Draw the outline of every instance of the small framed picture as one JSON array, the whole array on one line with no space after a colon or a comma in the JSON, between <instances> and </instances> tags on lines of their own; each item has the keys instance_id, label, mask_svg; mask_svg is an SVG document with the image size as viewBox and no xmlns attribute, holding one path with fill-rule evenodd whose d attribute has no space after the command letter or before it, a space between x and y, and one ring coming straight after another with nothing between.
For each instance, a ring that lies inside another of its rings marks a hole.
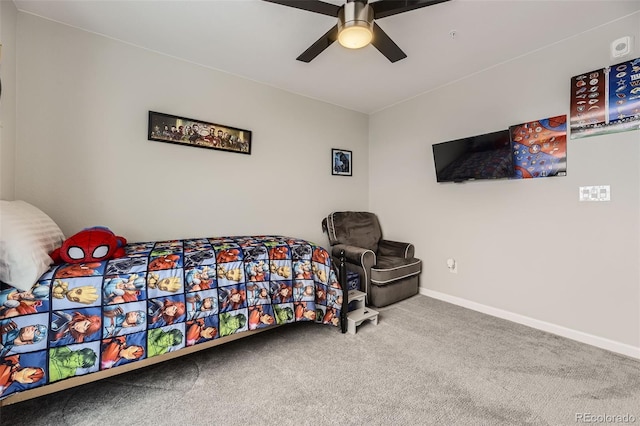
<instances>
[{"instance_id":1,"label":"small framed picture","mask_svg":"<svg viewBox=\"0 0 640 426\"><path fill-rule=\"evenodd\" d=\"M333 148L331 153L332 169L332 174L335 175L348 176L352 176L352 151L340 149Z\"/></svg>"}]
</instances>

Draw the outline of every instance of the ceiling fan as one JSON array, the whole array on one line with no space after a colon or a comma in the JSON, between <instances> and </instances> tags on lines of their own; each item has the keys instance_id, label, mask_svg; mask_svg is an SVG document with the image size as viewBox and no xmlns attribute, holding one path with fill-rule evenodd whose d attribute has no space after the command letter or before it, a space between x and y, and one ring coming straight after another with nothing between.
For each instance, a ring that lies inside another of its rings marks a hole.
<instances>
[{"instance_id":1,"label":"ceiling fan","mask_svg":"<svg viewBox=\"0 0 640 426\"><path fill-rule=\"evenodd\" d=\"M296 59L308 63L328 47L336 40L345 47L354 49L361 48L371 43L386 57L393 63L408 57L395 43L374 21L389 16L445 2L450 0L380 0L370 3L366 0L346 0L346 3L340 6L318 0L263 0L268 2L275 3L338 18L338 22Z\"/></svg>"}]
</instances>

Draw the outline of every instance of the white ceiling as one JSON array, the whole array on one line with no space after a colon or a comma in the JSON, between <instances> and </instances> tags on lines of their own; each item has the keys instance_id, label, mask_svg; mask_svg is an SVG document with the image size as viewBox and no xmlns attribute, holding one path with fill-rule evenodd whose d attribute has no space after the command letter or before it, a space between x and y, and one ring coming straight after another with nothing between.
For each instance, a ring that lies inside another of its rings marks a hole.
<instances>
[{"instance_id":1,"label":"white ceiling","mask_svg":"<svg viewBox=\"0 0 640 426\"><path fill-rule=\"evenodd\" d=\"M336 20L328 16L257 0L160 1L72 0L41 1L13 0L20 10L145 48L364 113L371 113L495 65L628 15L640 12L640 0L555 0L455 0L377 20L378 24L409 57L392 64L372 46L357 50L348 50L335 43L308 64L294 59L335 24ZM342 4L341 0L326 0L331 3Z\"/></svg>"}]
</instances>

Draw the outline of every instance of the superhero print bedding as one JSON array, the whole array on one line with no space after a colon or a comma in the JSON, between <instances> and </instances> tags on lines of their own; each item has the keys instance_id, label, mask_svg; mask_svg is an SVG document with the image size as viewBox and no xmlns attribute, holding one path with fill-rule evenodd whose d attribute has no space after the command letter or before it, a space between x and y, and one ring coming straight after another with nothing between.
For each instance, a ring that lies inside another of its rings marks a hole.
<instances>
[{"instance_id":1,"label":"superhero print bedding","mask_svg":"<svg viewBox=\"0 0 640 426\"><path fill-rule=\"evenodd\" d=\"M339 326L343 300L343 293L326 250L308 241L280 236L247 236L132 243L123 247L126 256L101 262L53 265L27 292L5 285L0 292L0 401L3 405L47 393L43 388L57 385L53 391L83 383L118 373L119 368L125 371L193 351L217 341L240 337L262 329L298 321L307 321Z\"/></svg>"}]
</instances>

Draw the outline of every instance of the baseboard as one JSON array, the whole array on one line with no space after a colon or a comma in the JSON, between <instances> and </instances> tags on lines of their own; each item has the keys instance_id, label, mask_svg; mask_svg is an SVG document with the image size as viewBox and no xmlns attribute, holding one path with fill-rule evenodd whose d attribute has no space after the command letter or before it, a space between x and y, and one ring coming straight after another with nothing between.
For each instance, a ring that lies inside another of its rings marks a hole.
<instances>
[{"instance_id":1,"label":"baseboard","mask_svg":"<svg viewBox=\"0 0 640 426\"><path fill-rule=\"evenodd\" d=\"M476 311L496 317L514 322L584 343L607 350L638 359L640 359L640 348L568 328L489 306L478 303L454 296L420 287L419 292L423 295Z\"/></svg>"}]
</instances>

